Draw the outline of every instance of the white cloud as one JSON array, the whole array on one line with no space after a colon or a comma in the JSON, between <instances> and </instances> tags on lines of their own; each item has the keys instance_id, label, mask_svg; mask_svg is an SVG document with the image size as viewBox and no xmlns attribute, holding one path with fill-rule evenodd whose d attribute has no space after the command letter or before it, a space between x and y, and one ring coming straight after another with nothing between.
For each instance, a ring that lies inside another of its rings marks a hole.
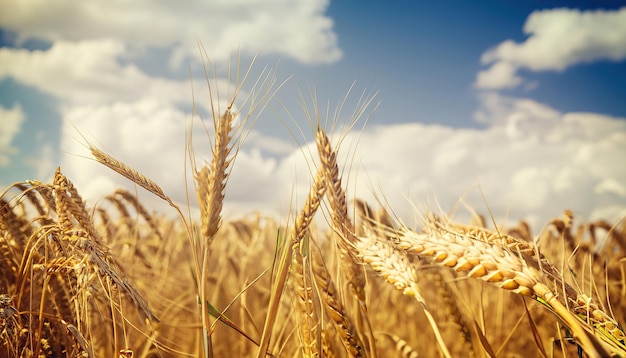
<instances>
[{"instance_id":1,"label":"white cloud","mask_svg":"<svg viewBox=\"0 0 626 358\"><path fill-rule=\"evenodd\" d=\"M508 97L502 95L496 92L484 92L479 94L480 107L474 114L474 118L479 122L484 124L505 126L509 135L514 136L532 123L536 126L544 126L544 131L549 129L558 123L561 116L559 112L544 104L529 99ZM569 114L569 116L576 116L576 114Z\"/></svg>"},{"instance_id":2,"label":"white cloud","mask_svg":"<svg viewBox=\"0 0 626 358\"><path fill-rule=\"evenodd\" d=\"M17 154L18 150L12 144L14 137L20 132L22 124L25 118L21 106L18 104L9 109L0 106L0 121L3 125L0 125L0 168L9 165L11 161L11 156Z\"/></svg>"},{"instance_id":3,"label":"white cloud","mask_svg":"<svg viewBox=\"0 0 626 358\"><path fill-rule=\"evenodd\" d=\"M517 67L510 63L501 61L494 64L486 70L479 71L476 81L476 86L479 88L496 88L500 89L507 88L512 88L516 87L523 82L522 78L516 75Z\"/></svg>"},{"instance_id":4,"label":"white cloud","mask_svg":"<svg viewBox=\"0 0 626 358\"><path fill-rule=\"evenodd\" d=\"M7 10L0 13L0 26L16 31L21 40L34 37L54 41L75 41L112 39L117 42L127 44L133 49L140 51L150 47L173 48L172 60L179 63L185 57L198 57L197 39L201 40L215 61L226 61L232 52L238 50L250 54L275 54L288 56L304 63L328 63L336 61L341 57L331 19L324 14L328 6L328 0L273 0L257 1L249 0L227 1L187 1L182 7L180 2L139 0L131 2L98 0L87 2L64 1L44 2L32 0L0 0L0 7Z\"/></svg>"},{"instance_id":5,"label":"white cloud","mask_svg":"<svg viewBox=\"0 0 626 358\"><path fill-rule=\"evenodd\" d=\"M626 198L626 187L622 184L613 179L607 179L602 181L594 187L594 192L598 194L602 194L607 193L617 195L623 198Z\"/></svg>"},{"instance_id":6,"label":"white cloud","mask_svg":"<svg viewBox=\"0 0 626 358\"><path fill-rule=\"evenodd\" d=\"M48 144L44 144L39 148L39 152L36 156L32 157L28 157L24 158L24 162L35 171L35 178L42 181L46 181L52 178L54 173L55 167L54 157L55 155L55 149L52 145Z\"/></svg>"},{"instance_id":7,"label":"white cloud","mask_svg":"<svg viewBox=\"0 0 626 358\"><path fill-rule=\"evenodd\" d=\"M193 186L185 180L185 140L190 118L178 105L191 103L191 83L150 76L128 60L152 46L173 48L171 61L197 55L196 37L204 42L214 61L224 60L238 45L244 52L282 54L306 63L331 62L341 57L330 20L322 14L329 2L272 0L261 4L251 1L196 3L183 7L174 4L137 2L125 9L110 1L38 3L0 0L0 6L14 10L0 13L0 25L16 30L20 38L39 37L53 40L52 48L42 51L0 48L0 78L10 77L62 99L62 170L77 186L82 195L93 203L121 186L133 189L128 180L89 159L81 134L97 146L156 181L176 202L186 202L185 185ZM421 210L427 205L436 210L437 203L449 211L461 198L478 211L486 214L488 205L498 220L530 218L538 225L570 208L587 219L604 218L613 220L626 211L624 188L626 167L618 165L626 158L626 121L592 113L561 113L543 103L486 92L480 95L481 107L474 116L486 129L461 129L416 123L372 126L347 136L339 161L352 166L343 177L350 182L349 195L372 199L372 190L383 193L394 211L406 219L413 216L412 202ZM526 32L533 35L521 45L509 41L486 53L484 59L493 66L479 74L478 88L513 88L524 82L516 73L521 67L533 70L558 70L582 62L620 57L622 45L596 39L610 36L601 27L597 36L593 21L611 23L606 12L540 11L529 18ZM238 216L256 210L285 218L292 198L296 209L302 204L312 176L301 149L284 140L252 131L241 149L227 187L225 210L228 216ZM202 126L197 121L193 127L195 152L199 159L210 160L211 147ZM563 28L579 27L581 40L565 40L546 18ZM149 208L157 208L159 200L150 195L141 195ZM1 133L0 148L10 148L12 135ZM546 60L542 46L563 46ZM195 85L197 101L206 107L206 95L199 93L204 86ZM357 154L345 152L358 138ZM45 147L40 159L49 158Z\"/></svg>"},{"instance_id":8,"label":"white cloud","mask_svg":"<svg viewBox=\"0 0 626 358\"><path fill-rule=\"evenodd\" d=\"M359 141L359 159L364 169L377 188L378 182L394 209L406 215L410 208L401 194L408 195L413 202L426 204L429 197L434 197L445 210L450 210L460 198L478 211L486 214L488 205L500 222L506 217L515 220L527 217L539 225L560 214L563 209L570 209L588 219L598 219L600 213L610 220L617 220L626 210L626 198L621 194L625 189L620 183L626 182L626 168L620 164L626 159L626 119L583 113L560 113L544 105L525 99L506 98L494 95L483 105L502 109L502 122L491 121L486 129L456 129L415 123L411 124L373 127L366 129ZM364 185L358 192L362 193L368 191ZM486 198L484 203L481 190Z\"/></svg>"},{"instance_id":9,"label":"white cloud","mask_svg":"<svg viewBox=\"0 0 626 358\"><path fill-rule=\"evenodd\" d=\"M195 196L193 192L192 172L186 160L185 151L191 117L170 104L153 99L142 99L135 102L120 102L110 105L68 106L62 113L63 122L61 142L62 155L61 166L64 174L75 183L83 197L92 203L98 201L120 186L134 191L134 185L127 179L91 159L85 140L153 180L176 202L186 205L186 184L191 192L191 204L195 205ZM239 152L233 174L229 181L233 187L227 207L236 206L249 211L265 207L275 191L270 188L282 182L276 181L277 159L262 157L258 148ZM204 124L196 118L191 129L194 153L198 166L211 160L211 146ZM147 206L153 208L164 208L162 201L138 189ZM212 122L210 118L205 126L211 131ZM255 138L260 136L253 131L250 137ZM275 202L270 201L275 209ZM240 167L245 170L241 174ZM261 190L267 186L268 190Z\"/></svg>"},{"instance_id":10,"label":"white cloud","mask_svg":"<svg viewBox=\"0 0 626 358\"><path fill-rule=\"evenodd\" d=\"M603 60L620 61L626 58L626 7L613 11L583 11L572 9L559 9L535 11L528 18L524 26L524 33L530 37L519 44L509 39L484 53L481 59L483 64L492 64L489 69L479 72L475 85L479 88L488 89L498 89L516 87L523 81L515 74L521 68L533 71L560 71L577 64Z\"/></svg>"},{"instance_id":11,"label":"white cloud","mask_svg":"<svg viewBox=\"0 0 626 358\"><path fill-rule=\"evenodd\" d=\"M562 113L533 101L493 95L485 98L484 107L498 108L505 114L501 122L491 122L486 129L456 129L449 127L416 123L370 126L360 133L350 133L343 143L338 161L349 166L344 174L350 197L361 197L373 202L375 193L384 195L395 212L409 222L415 215L414 208L450 211L461 201L481 213L493 212L498 223L526 218L536 228L568 209L588 220L604 218L613 222L626 212L625 182L626 168L618 164L626 158L626 123L625 119L584 113ZM183 113L168 105L159 102L145 100L137 102L97 108L77 108L65 113L64 152L63 168L84 195L92 200L100 198L118 186L129 187L129 182L98 164L77 155L83 150L72 127L66 124L72 122L98 140L97 144L154 180L176 201L185 203L184 148L186 119ZM297 207L303 203L312 175L304 154L315 145L308 142L305 149L295 148L288 152L267 154L252 145L241 149L230 177L226 193L225 212L228 217L244 215L254 211L286 218L292 203ZM194 142L196 154L210 160L210 148L204 132L196 123ZM254 141L271 141L276 139L253 132ZM455 218L467 221L469 214L461 208ZM160 200L144 195L151 208ZM356 155L348 151L357 140ZM521 129L511 133L511 125Z\"/></svg>"},{"instance_id":12,"label":"white cloud","mask_svg":"<svg viewBox=\"0 0 626 358\"><path fill-rule=\"evenodd\" d=\"M61 40L54 43L51 48L45 51L29 51L24 49L0 48L0 78L11 77L20 82L56 96L66 103L87 104L100 104L123 100L130 101L149 96L163 100L185 103L191 102L191 86L189 81L177 81L149 76L132 64L121 65L118 60L126 51L124 44L114 40L106 40L71 42Z\"/></svg>"},{"instance_id":13,"label":"white cloud","mask_svg":"<svg viewBox=\"0 0 626 358\"><path fill-rule=\"evenodd\" d=\"M171 105L154 99L143 99L136 102L108 105L68 107L62 114L63 120L61 147L63 154L61 162L62 169L68 177L76 183L85 197L94 200L110 193L112 188L118 185L128 187L128 181L105 167L87 158L91 158L82 135L95 146L110 154L117 159L135 168L158 183L175 182L179 185L168 187L170 195L184 199L184 178L182 174L184 169L185 131L188 126L188 116ZM107 179L94 180L100 177ZM198 133L204 133L197 128Z\"/></svg>"}]
</instances>

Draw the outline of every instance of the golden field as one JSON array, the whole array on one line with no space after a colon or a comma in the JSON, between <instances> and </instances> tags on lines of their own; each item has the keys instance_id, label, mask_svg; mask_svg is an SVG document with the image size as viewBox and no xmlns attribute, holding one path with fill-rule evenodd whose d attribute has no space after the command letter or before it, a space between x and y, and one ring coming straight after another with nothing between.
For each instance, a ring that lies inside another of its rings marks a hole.
<instances>
[{"instance_id":1,"label":"golden field","mask_svg":"<svg viewBox=\"0 0 626 358\"><path fill-rule=\"evenodd\" d=\"M195 186L190 194L201 213L197 216L171 199L157 184L158 178L149 178L90 144L93 158L170 205L177 216L164 216L143 205L135 194L120 188L95 207L83 200L78 189L59 167L50 183L30 179L5 189L0 196L0 357L192 357L263 356L280 357L527 357L626 356L626 338L622 328L626 320L626 222L582 222L567 210L536 235L524 221L513 227L497 227L478 215L470 223L459 223L444 215L422 212L420 227L408 227L389 214L393 209L347 196L337 157L341 142L331 143L315 103L306 114L315 137L318 159L311 164L311 189L302 206L284 223L258 212L236 220L223 220L224 191L251 113L262 108L274 93L272 78L259 79L246 99L248 113L237 113L234 104L246 76L236 77L234 91L226 108L214 108L212 162L197 165L189 148Z\"/></svg>"}]
</instances>

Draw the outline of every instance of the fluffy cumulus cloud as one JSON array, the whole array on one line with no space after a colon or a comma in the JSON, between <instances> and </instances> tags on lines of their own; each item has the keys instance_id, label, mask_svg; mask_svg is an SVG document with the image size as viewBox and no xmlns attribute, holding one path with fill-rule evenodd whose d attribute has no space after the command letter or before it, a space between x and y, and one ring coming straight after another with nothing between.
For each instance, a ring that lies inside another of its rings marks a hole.
<instances>
[{"instance_id":1,"label":"fluffy cumulus cloud","mask_svg":"<svg viewBox=\"0 0 626 358\"><path fill-rule=\"evenodd\" d=\"M33 169L35 173L35 178L39 178L41 180L45 180L45 178L52 178L55 169L58 164L55 159L56 148L55 148L50 144L43 144L35 155L24 158L25 164Z\"/></svg>"},{"instance_id":2,"label":"fluffy cumulus cloud","mask_svg":"<svg viewBox=\"0 0 626 358\"><path fill-rule=\"evenodd\" d=\"M170 101L186 103L190 101L191 95L189 81L179 81L149 76L132 63L122 65L118 59L126 52L125 44L114 40L96 40L73 42L61 40L53 43L52 47L44 51L31 51L24 49L0 48L0 79L8 77L52 95L68 104L109 103L116 101L131 101L144 97L150 97Z\"/></svg>"},{"instance_id":3,"label":"fluffy cumulus cloud","mask_svg":"<svg viewBox=\"0 0 626 358\"><path fill-rule=\"evenodd\" d=\"M14 138L19 132L25 117L21 107L22 106L16 105L9 109L0 106L0 121L3 125L0 125L0 167L4 167L10 164L11 156L17 154L18 149L14 147L12 143Z\"/></svg>"},{"instance_id":4,"label":"fluffy cumulus cloud","mask_svg":"<svg viewBox=\"0 0 626 358\"><path fill-rule=\"evenodd\" d=\"M614 11L582 11L571 9L555 9L532 12L524 26L524 31L529 37L520 44L508 39L483 54L481 62L491 67L478 73L475 86L484 91L479 94L480 106L473 116L477 121L486 125L486 129L474 132L478 141L464 149L472 166L464 168L474 173L487 199L494 213L506 213L513 218L526 217L533 221L544 221L558 214L553 210L568 208L588 219L618 220L626 214L626 170L618 164L626 157L626 120L593 113L562 113L545 104L529 99L506 97L492 90L512 89L526 82L518 73L520 69L535 71L561 71L578 64L599 61L620 61L626 59L626 8ZM457 131L458 136L468 136L467 131Z\"/></svg>"},{"instance_id":5,"label":"fluffy cumulus cloud","mask_svg":"<svg viewBox=\"0 0 626 358\"><path fill-rule=\"evenodd\" d=\"M197 165L201 166L210 161L212 156L210 136L213 136L211 119L202 120L197 117L192 119L190 115L170 104L152 99L141 99L134 102L121 102L109 105L72 106L63 111L63 124L61 141L62 155L61 166L64 172L80 189L82 195L90 202L98 202L118 188L126 188L134 192L138 188L125 178L93 160L88 148L88 143L135 169L161 186L168 196L183 206L188 203L187 188L191 193L191 205L196 206L193 191L193 172L189 163L190 153L185 151L190 143L193 147L192 155ZM274 156L264 157L260 150L268 143L278 144L281 153L286 153L289 145L277 138L266 138L253 131L246 138L246 150L241 150L237 156L236 167L229 181L228 200L226 207L241 214L268 207L267 202L272 203L269 209L278 209L274 188L280 182L280 169ZM149 207L160 210L166 207L163 202L139 188L138 192ZM271 210L267 213L279 214Z\"/></svg>"},{"instance_id":6,"label":"fluffy cumulus cloud","mask_svg":"<svg viewBox=\"0 0 626 358\"><path fill-rule=\"evenodd\" d=\"M493 212L498 221L528 219L537 226L558 215L565 209L570 209L587 219L600 219L617 220L626 214L626 169L620 164L626 156L626 118L616 118L590 113L561 113L545 105L525 99L507 98L494 93L483 101L484 113L499 109L501 121L493 121L484 129L459 129L418 123L370 127L360 135L357 153L359 174L354 176L359 188L356 192L366 196L373 187L384 194L393 208L404 216L411 214L413 204L420 209L451 210L460 203L482 213ZM470 214L463 209L456 213L465 221Z\"/></svg>"},{"instance_id":7,"label":"fluffy cumulus cloud","mask_svg":"<svg viewBox=\"0 0 626 358\"><path fill-rule=\"evenodd\" d=\"M85 139L161 183L170 195L180 202L186 202L185 185L192 185L185 177L185 148L188 137L192 101L210 122L207 85L194 83L193 94L190 81L173 79L176 69L160 70L157 76L145 67L145 63L177 63L199 57L198 40L211 57L212 64L221 75L234 50L246 54L275 54L288 57L305 64L332 63L341 57L331 21L325 14L329 1L286 1L282 0L254 1L191 2L182 7L174 2L144 2L123 3L99 1L83 4L63 1L53 4L30 1L0 0L0 7L10 10L0 13L0 27L14 32L17 38L16 46L0 48L0 80L10 78L18 83L38 90L57 99L62 122L61 137L61 165L65 173L78 184L88 199L98 200L127 181L91 160L85 145ZM239 159L245 168L251 166L270 184L275 180L267 174L277 170L276 156L289 155L293 146L280 139L264 137L253 131L246 136L253 150L240 152ZM18 107L3 112L0 159L5 165L9 154L19 151L10 144L24 117ZM50 160L59 149L42 146L31 151L39 153L38 157L20 158L25 166L35 168L38 174L49 178ZM199 163L210 160L210 144L202 124L197 119L192 130L194 147ZM247 208L245 192L259 192L249 187L250 178L232 176L237 189L231 196L240 207ZM212 84L216 101L222 104L235 88L224 79L216 78ZM35 50L20 47L22 42L31 39L50 41L49 48ZM263 89L258 88L252 93L240 91L237 98L248 101L242 106L255 106L254 96L263 96ZM189 64L195 78L202 64L192 59ZM155 48L158 58L148 58ZM36 141L22 145L34 146ZM261 87L270 85L262 80Z\"/></svg>"},{"instance_id":8,"label":"fluffy cumulus cloud","mask_svg":"<svg viewBox=\"0 0 626 358\"><path fill-rule=\"evenodd\" d=\"M152 47L173 49L171 60L176 63L188 56L197 57L198 53L196 39L200 39L215 60L226 60L233 50L239 49L245 53L278 54L293 58L303 63L327 63L337 61L341 56L331 19L325 15L329 0L275 0L257 1L249 0L227 1L187 1L183 7L177 1L157 1L141 0L130 2L101 0L86 2L63 1L47 2L32 0L0 0L0 8L7 10L0 13L0 25L17 33L19 39L38 38L53 41L61 40L74 42L109 39L129 45L133 50L140 51Z\"/></svg>"},{"instance_id":9,"label":"fluffy cumulus cloud","mask_svg":"<svg viewBox=\"0 0 626 358\"><path fill-rule=\"evenodd\" d=\"M490 125L484 129L456 129L416 124L375 128L365 131L360 143L370 176L379 178L386 188L387 195L400 188L418 201L431 195L446 209L452 208L457 200L461 199L480 212L487 213L487 207L501 220L506 217L513 219L525 218L540 224L567 208L589 219L607 218L614 221L626 214L626 169L619 164L626 156L626 118L616 118L590 113L561 113L545 105L526 99L509 98L493 93L483 98L483 109L476 114L484 119L489 118L489 113L498 113L499 122L490 118Z\"/></svg>"},{"instance_id":10,"label":"fluffy cumulus cloud","mask_svg":"<svg viewBox=\"0 0 626 358\"><path fill-rule=\"evenodd\" d=\"M183 177L175 177L179 173L183 173L184 166L185 132L187 127L186 114L169 104L151 99L144 99L135 102L125 103L120 102L113 105L98 105L76 106L66 109L63 114L64 121L61 136L61 148L64 154L60 164L68 177L73 179L89 199L100 199L103 195L111 193L118 185L127 183L124 179L93 161L87 147L88 142L158 181L171 182L178 180L184 189Z\"/></svg>"},{"instance_id":11,"label":"fluffy cumulus cloud","mask_svg":"<svg viewBox=\"0 0 626 358\"><path fill-rule=\"evenodd\" d=\"M528 18L524 26L524 33L529 36L525 41L518 43L512 40L507 40L484 53L481 60L483 64L490 64L489 68L478 73L475 85L479 88L496 89L516 87L524 81L516 74L519 69L525 69L533 71L561 71L573 65L601 60L618 61L626 59L626 7L613 11L583 11L572 9L559 9L535 11Z\"/></svg>"},{"instance_id":12,"label":"fluffy cumulus cloud","mask_svg":"<svg viewBox=\"0 0 626 358\"><path fill-rule=\"evenodd\" d=\"M350 198L360 197L371 202L382 197L397 215L410 222L415 218L415 209L451 212L461 221L469 220L471 209L483 214L492 211L498 223L512 224L522 218L539 227L568 208L585 219L605 219L614 221L626 214L626 168L617 164L626 156L626 119L587 113L561 113L537 102L492 94L483 98L483 110L476 114L489 118L490 113L498 113L499 122L492 121L485 129L457 129L444 126L415 123L373 126L347 134L341 143L339 160ZM183 112L156 102L141 101L113 107L75 109L65 115L74 122L92 128L99 146L158 182L172 198L185 206L185 185L193 186L185 180L185 129L189 123ZM302 205L311 181L315 154L314 143L310 142L299 148L281 140L253 132L239 152L226 191L226 216L233 217L256 211L285 218L290 210ZM66 156L62 166L89 200L98 200L118 186L133 188L124 178L78 154L84 150L73 127L66 127L64 138ZM210 160L210 146L201 125L198 121L194 127L194 150L199 159ZM257 143L278 143L281 150L270 154L263 152ZM147 201L155 204L158 200L144 195ZM332 142L339 143L336 134Z\"/></svg>"}]
</instances>

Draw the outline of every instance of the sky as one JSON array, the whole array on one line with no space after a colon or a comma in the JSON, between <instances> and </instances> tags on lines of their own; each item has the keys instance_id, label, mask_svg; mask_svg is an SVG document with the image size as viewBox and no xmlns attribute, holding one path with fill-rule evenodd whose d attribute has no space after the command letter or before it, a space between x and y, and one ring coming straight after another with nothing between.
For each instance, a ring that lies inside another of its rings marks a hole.
<instances>
[{"instance_id":1,"label":"sky","mask_svg":"<svg viewBox=\"0 0 626 358\"><path fill-rule=\"evenodd\" d=\"M190 137L196 162L210 161L211 103L201 54L206 54L215 73L213 87L221 92L214 103L223 107L232 91L237 67L242 76L252 62L250 73L235 101L245 137L232 170L225 198L225 216L234 218L257 211L283 218L305 201L315 161L311 116L318 107L321 121L336 145L349 198L382 199L394 213L407 222L427 210L450 213L463 222L473 211L493 217L499 225L513 225L524 218L536 231L567 208L584 221L604 219L613 222L626 217L626 8L621 1L444 1L434 2L354 0L282 0L188 1L185 7L174 1L66 1L0 0L0 69L0 188L29 179L49 181L58 166L89 203L96 204L118 187L138 191L150 210L165 210L160 202L93 160L86 149L89 142L153 179L177 202L195 207L195 197L187 198L185 187L192 188L185 149Z\"/></svg>"}]
</instances>

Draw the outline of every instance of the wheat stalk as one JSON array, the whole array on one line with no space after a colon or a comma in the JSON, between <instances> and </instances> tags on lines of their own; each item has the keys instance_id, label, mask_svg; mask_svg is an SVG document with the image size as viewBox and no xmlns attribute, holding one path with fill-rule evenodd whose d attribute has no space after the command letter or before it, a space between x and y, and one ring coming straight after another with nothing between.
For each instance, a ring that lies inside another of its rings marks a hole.
<instances>
[{"instance_id":1,"label":"wheat stalk","mask_svg":"<svg viewBox=\"0 0 626 358\"><path fill-rule=\"evenodd\" d=\"M348 354L352 357L366 357L362 342L357 334L354 324L350 319L341 300L340 293L336 288L321 258L316 255L312 255L312 269L318 290L322 298L323 306L335 327Z\"/></svg>"},{"instance_id":2,"label":"wheat stalk","mask_svg":"<svg viewBox=\"0 0 626 358\"><path fill-rule=\"evenodd\" d=\"M312 357L319 356L319 352L317 336L317 325L315 322L315 310L313 296L313 286L311 282L310 266L310 250L308 241L304 242L304 248L302 245L310 224L320 204L322 198L326 189L324 183L322 170L318 170L313 184L307 197L304 207L297 217L296 221L292 234L292 243L293 247L292 264L290 268L293 280L293 289L296 295L296 300L299 336L301 341L301 347L304 357Z\"/></svg>"},{"instance_id":3,"label":"wheat stalk","mask_svg":"<svg viewBox=\"0 0 626 358\"><path fill-rule=\"evenodd\" d=\"M589 332L590 328L572 314L549 287L550 279L542 273L539 262L531 256L519 252L514 252L508 247L466 236L461 232L454 232L454 226L442 231L441 226L431 221L427 223L424 232L419 233L404 227L388 233L387 237L391 237L395 246L400 250L423 257L430 257L437 264L451 268L458 272L465 272L468 277L479 279L515 293L538 299L549 306L555 314L565 322L590 356L598 357L609 353L606 349L617 349L609 344L600 341Z\"/></svg>"},{"instance_id":4,"label":"wheat stalk","mask_svg":"<svg viewBox=\"0 0 626 358\"><path fill-rule=\"evenodd\" d=\"M420 303L432 329L442 353L447 357L451 357L450 353L443 339L436 321L420 292L417 277L417 273L408 260L406 253L396 249L391 245L383 241L377 239L377 235L373 234L371 230L366 229L366 233L372 233L365 236L361 237L356 246L363 261L367 264L387 281L404 294L415 298Z\"/></svg>"},{"instance_id":5,"label":"wheat stalk","mask_svg":"<svg viewBox=\"0 0 626 358\"><path fill-rule=\"evenodd\" d=\"M177 206L164 192L159 185L139 172L108 154L90 145L89 148L95 159L100 163L108 167L114 171L152 193L167 202L171 206L179 211Z\"/></svg>"}]
</instances>

